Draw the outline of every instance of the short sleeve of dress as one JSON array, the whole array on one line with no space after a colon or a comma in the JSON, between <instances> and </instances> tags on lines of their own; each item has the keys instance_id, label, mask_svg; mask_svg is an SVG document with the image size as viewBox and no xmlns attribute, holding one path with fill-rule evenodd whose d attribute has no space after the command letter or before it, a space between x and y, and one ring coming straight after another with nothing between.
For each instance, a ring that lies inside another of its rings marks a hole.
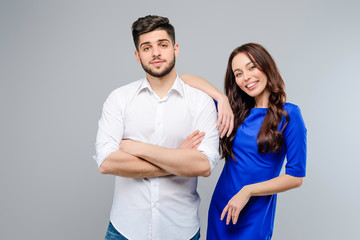
<instances>
[{"instance_id":1,"label":"short sleeve of dress","mask_svg":"<svg viewBox=\"0 0 360 240\"><path fill-rule=\"evenodd\" d=\"M301 113L300 109L297 105L287 103L284 107L288 114L290 119L287 125L284 130L283 134L285 142L287 162L285 168L285 173L292 176L297 177L305 177L306 173L306 165L307 143L307 130L303 119Z\"/></svg>"}]
</instances>

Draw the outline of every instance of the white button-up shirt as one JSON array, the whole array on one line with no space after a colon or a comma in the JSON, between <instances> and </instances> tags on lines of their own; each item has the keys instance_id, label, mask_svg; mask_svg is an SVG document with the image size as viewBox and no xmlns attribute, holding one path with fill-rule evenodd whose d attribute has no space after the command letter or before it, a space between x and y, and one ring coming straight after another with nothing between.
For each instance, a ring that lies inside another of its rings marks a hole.
<instances>
[{"instance_id":1,"label":"white button-up shirt","mask_svg":"<svg viewBox=\"0 0 360 240\"><path fill-rule=\"evenodd\" d=\"M213 100L207 95L201 91L186 85L181 79L177 77L172 87L166 96L160 99L155 93L145 78L116 89L109 96L104 104L96 141L96 153L94 157L99 167L112 151L119 151L119 144L122 139L128 139L169 148L179 148L187 136L197 129L206 133L198 150L207 156L212 170L220 159L218 151L219 139L216 127L217 115ZM187 240L194 236L200 227L198 211L200 199L196 189L197 185L197 177L185 177L172 175L163 177L143 178L128 178L116 176L114 199L110 219L115 228L127 238L133 240L156 239L167 240L172 239Z\"/></svg>"}]
</instances>

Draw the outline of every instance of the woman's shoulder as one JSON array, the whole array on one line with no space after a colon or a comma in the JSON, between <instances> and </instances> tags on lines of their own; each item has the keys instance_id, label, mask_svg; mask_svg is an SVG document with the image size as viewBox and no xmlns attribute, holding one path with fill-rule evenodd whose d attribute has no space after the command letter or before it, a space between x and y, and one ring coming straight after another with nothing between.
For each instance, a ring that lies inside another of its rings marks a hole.
<instances>
[{"instance_id":1,"label":"woman's shoulder","mask_svg":"<svg viewBox=\"0 0 360 240\"><path fill-rule=\"evenodd\" d=\"M284 106L284 110L288 113L290 120L289 124L299 124L304 125L304 121L302 116L300 108L296 104L290 103L285 103Z\"/></svg>"},{"instance_id":2,"label":"woman's shoulder","mask_svg":"<svg viewBox=\"0 0 360 240\"><path fill-rule=\"evenodd\" d=\"M289 115L296 114L300 113L300 109L298 105L292 103L286 102L284 105L284 110L286 110L286 111Z\"/></svg>"}]
</instances>

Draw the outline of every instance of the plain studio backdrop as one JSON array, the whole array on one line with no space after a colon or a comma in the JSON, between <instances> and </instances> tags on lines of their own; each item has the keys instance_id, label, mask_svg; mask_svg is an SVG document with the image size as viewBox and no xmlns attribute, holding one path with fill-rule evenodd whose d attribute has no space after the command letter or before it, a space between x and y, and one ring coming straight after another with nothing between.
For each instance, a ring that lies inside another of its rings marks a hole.
<instances>
[{"instance_id":1,"label":"plain studio backdrop","mask_svg":"<svg viewBox=\"0 0 360 240\"><path fill-rule=\"evenodd\" d=\"M1 116L0 121L1 157L0 180L1 191L0 204L0 239L50 239L54 240L75 239L103 239L108 223L114 188L114 176L100 174L93 159L95 138L103 103L112 90L143 77L144 73L140 65L136 62L130 27L138 17L150 14L167 16L175 28L180 51L176 66L178 73L192 73L204 77L221 90L228 57L233 48L248 42L257 42L266 47L275 59L286 84L288 101L300 106L308 131L308 155L307 176L302 187L279 195L273 240L335 239L358 239L360 207L359 203L360 193L358 175L360 164L358 155L360 130L358 98L360 69L359 64L360 55L359 6L358 1L201 1L72 1L0 0L0 96ZM223 159L209 178L200 178L198 189L202 199L200 211L202 240L206 238L207 212L213 190L223 165Z\"/></svg>"}]
</instances>

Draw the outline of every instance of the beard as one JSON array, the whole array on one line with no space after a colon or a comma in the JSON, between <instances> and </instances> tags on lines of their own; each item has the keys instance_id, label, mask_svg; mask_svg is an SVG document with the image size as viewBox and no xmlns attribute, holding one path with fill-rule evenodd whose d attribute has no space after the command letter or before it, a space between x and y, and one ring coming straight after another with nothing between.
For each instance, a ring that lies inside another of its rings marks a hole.
<instances>
[{"instance_id":1,"label":"beard","mask_svg":"<svg viewBox=\"0 0 360 240\"><path fill-rule=\"evenodd\" d=\"M142 67L143 68L145 72L154 77L160 78L165 76L169 73L170 73L173 68L174 68L175 64L175 54L173 58L169 63L169 64L163 71L159 72L155 72L149 67L143 64L143 63L140 59Z\"/></svg>"}]
</instances>

